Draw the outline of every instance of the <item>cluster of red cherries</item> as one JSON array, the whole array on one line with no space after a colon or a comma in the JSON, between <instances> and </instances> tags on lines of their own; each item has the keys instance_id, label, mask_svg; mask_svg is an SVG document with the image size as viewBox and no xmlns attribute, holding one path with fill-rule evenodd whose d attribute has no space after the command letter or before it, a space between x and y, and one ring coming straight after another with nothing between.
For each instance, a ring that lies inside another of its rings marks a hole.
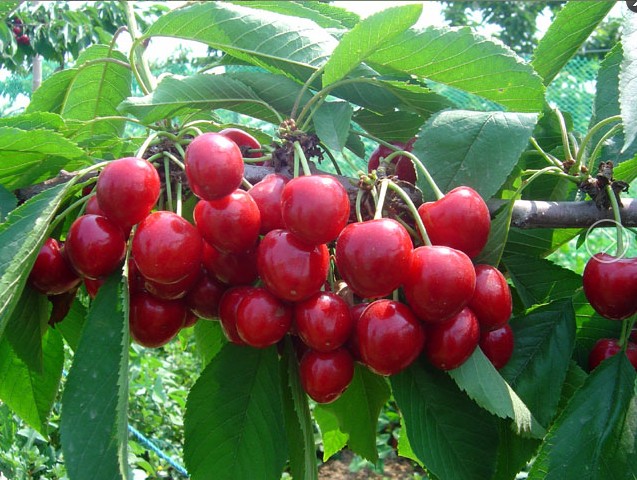
<instances>
[{"instance_id":1,"label":"cluster of red cherries","mask_svg":"<svg viewBox=\"0 0 637 480\"><path fill-rule=\"evenodd\" d=\"M93 297L106 277L122 265L129 245L128 276L130 296L129 324L132 340L146 347L160 347L197 319L219 320L228 341L261 349L276 344L290 333L299 353L301 382L307 393L317 402L331 402L340 396L352 380L355 360L381 375L396 375L422 354L437 368L448 370L459 367L479 345L497 369L506 364L513 351L513 335L508 323L512 309L511 294L504 276L494 267L472 262L486 244L491 218L484 200L470 187L457 187L436 201L422 204L417 210L433 245L416 246L407 229L396 219L382 218L350 223L350 201L346 187L334 176L319 174L291 178L271 173L247 190L241 188L244 171L243 156L261 147L253 137L239 129L197 135L186 148L184 161L189 187L198 198L193 212L194 224L172 211L154 211L162 187L156 168L144 159L129 157L110 162L99 174L94 195L88 199L84 213L72 223L63 245L54 239L46 240L30 274L30 285L49 296L75 289L82 280ZM416 175L410 159L397 156L391 173L413 183ZM381 147L369 159L383 159L389 153Z\"/></svg>"},{"instance_id":2,"label":"cluster of red cherries","mask_svg":"<svg viewBox=\"0 0 637 480\"><path fill-rule=\"evenodd\" d=\"M12 29L13 34L18 44L27 46L30 45L30 40L29 36L25 33L24 29L24 25L22 21L17 17L13 17L11 21Z\"/></svg>"}]
</instances>

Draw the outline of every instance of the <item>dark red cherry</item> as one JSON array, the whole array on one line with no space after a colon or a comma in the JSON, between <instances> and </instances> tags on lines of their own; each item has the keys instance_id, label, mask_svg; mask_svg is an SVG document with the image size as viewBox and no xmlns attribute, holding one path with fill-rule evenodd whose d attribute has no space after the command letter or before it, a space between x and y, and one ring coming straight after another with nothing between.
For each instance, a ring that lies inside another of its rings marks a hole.
<instances>
[{"instance_id":1,"label":"dark red cherry","mask_svg":"<svg viewBox=\"0 0 637 480\"><path fill-rule=\"evenodd\" d=\"M481 264L475 266L476 278L476 286L472 297L468 305L477 317L482 330L495 330L500 328L506 324L511 316L512 310L512 299L510 290L506 280L501 272L497 269L489 265Z\"/></svg>"},{"instance_id":2,"label":"dark red cherry","mask_svg":"<svg viewBox=\"0 0 637 480\"><path fill-rule=\"evenodd\" d=\"M279 342L289 330L292 320L292 308L263 288L253 288L244 294L244 297L237 306L236 321L236 329L240 337L247 345L257 348L265 348Z\"/></svg>"},{"instance_id":3,"label":"dark red cherry","mask_svg":"<svg viewBox=\"0 0 637 480\"><path fill-rule=\"evenodd\" d=\"M514 337L513 332L509 324L508 324L494 330L486 331L482 331L479 343L480 348L496 369L500 369L507 364L512 355L514 347Z\"/></svg>"},{"instance_id":4,"label":"dark red cherry","mask_svg":"<svg viewBox=\"0 0 637 480\"><path fill-rule=\"evenodd\" d=\"M162 283L147 279L142 278L144 283L144 289L149 293L159 298L170 300L181 298L183 298L196 283L202 274L201 270L193 270L184 278L176 282L169 284Z\"/></svg>"},{"instance_id":5,"label":"dark red cherry","mask_svg":"<svg viewBox=\"0 0 637 480\"><path fill-rule=\"evenodd\" d=\"M300 369L299 373L302 386L307 394L318 403L329 403L334 401L342 395L351 382L354 372L354 363L350 354L344 347L330 352L320 352L309 350L304 354L300 362Z\"/></svg>"},{"instance_id":6,"label":"dark red cherry","mask_svg":"<svg viewBox=\"0 0 637 480\"><path fill-rule=\"evenodd\" d=\"M238 128L233 128L229 127L219 131L219 134L223 135L237 144L241 151L243 157L250 158L257 158L263 155L261 152L248 152L248 150L261 150L261 145L257 139L247 132ZM255 165L259 165L262 163L258 163Z\"/></svg>"},{"instance_id":7,"label":"dark red cherry","mask_svg":"<svg viewBox=\"0 0 637 480\"><path fill-rule=\"evenodd\" d=\"M386 165L386 171L388 175L395 175L401 180L414 184L416 183L416 174L414 166L412 162L408 157L402 156L396 156L391 160L389 165ZM372 153L368 161L368 173L378 169L381 160L387 157L395 151L392 149L383 145L379 145ZM391 144L399 148L400 150L411 151L415 137L407 143L399 142L391 142Z\"/></svg>"},{"instance_id":8,"label":"dark red cherry","mask_svg":"<svg viewBox=\"0 0 637 480\"><path fill-rule=\"evenodd\" d=\"M182 300L167 300L159 299L147 293L138 293L130 297L129 325L132 339L137 343L146 347L155 348L164 345L174 338L184 324L187 313L186 306Z\"/></svg>"},{"instance_id":9,"label":"dark red cherry","mask_svg":"<svg viewBox=\"0 0 637 480\"><path fill-rule=\"evenodd\" d=\"M69 291L80 283L81 279L71 266L65 255L63 247L61 247L57 240L53 238L47 238L39 251L32 268L28 279L29 283L33 288L46 295L58 295Z\"/></svg>"},{"instance_id":10,"label":"dark red cherry","mask_svg":"<svg viewBox=\"0 0 637 480\"><path fill-rule=\"evenodd\" d=\"M311 349L324 352L334 350L344 344L350 336L354 325L349 305L339 296L331 292L318 292L306 300L296 303L294 307L294 321L297 334Z\"/></svg>"},{"instance_id":11,"label":"dark red cherry","mask_svg":"<svg viewBox=\"0 0 637 480\"><path fill-rule=\"evenodd\" d=\"M220 282L224 284L233 286L246 285L250 285L255 282L258 276L257 269L257 253L256 249L251 249L244 252L238 253L221 252L204 241L202 263L206 270Z\"/></svg>"},{"instance_id":12,"label":"dark red cherry","mask_svg":"<svg viewBox=\"0 0 637 480\"><path fill-rule=\"evenodd\" d=\"M480 327L477 319L469 308L464 308L461 312L444 322L427 325L427 340L424 351L431 364L440 369L445 370L455 369L464 363L471 355L479 343L480 337Z\"/></svg>"},{"instance_id":13,"label":"dark red cherry","mask_svg":"<svg viewBox=\"0 0 637 480\"><path fill-rule=\"evenodd\" d=\"M281 211L281 195L285 186L289 179L279 174L269 174L247 191L255 201L260 211L261 225L260 233L265 234L272 230L285 228Z\"/></svg>"},{"instance_id":14,"label":"dark red cherry","mask_svg":"<svg viewBox=\"0 0 637 480\"><path fill-rule=\"evenodd\" d=\"M244 286L230 288L224 292L219 301L218 314L222 329L227 339L231 342L238 345L245 345L246 343L242 340L237 331L236 324L238 307L241 302L254 287Z\"/></svg>"},{"instance_id":15,"label":"dark red cherry","mask_svg":"<svg viewBox=\"0 0 637 480\"><path fill-rule=\"evenodd\" d=\"M597 367L602 361L613 356L621 351L618 339L610 338L602 338L597 341L589 354L588 361L589 371L591 371ZM637 370L637 344L630 341L627 343L626 354L633 367Z\"/></svg>"},{"instance_id":16,"label":"dark red cherry","mask_svg":"<svg viewBox=\"0 0 637 480\"><path fill-rule=\"evenodd\" d=\"M622 320L628 318L637 313L637 258L619 258L603 253L598 253L589 258L583 273L583 282L584 292L589 302L596 311L605 318L616 320Z\"/></svg>"},{"instance_id":17,"label":"dark red cherry","mask_svg":"<svg viewBox=\"0 0 637 480\"><path fill-rule=\"evenodd\" d=\"M200 276L195 284L190 290L185 298L186 304L191 311L199 317L209 320L217 320L219 312L219 305L221 298L227 287L221 284L215 279L205 272Z\"/></svg>"}]
</instances>

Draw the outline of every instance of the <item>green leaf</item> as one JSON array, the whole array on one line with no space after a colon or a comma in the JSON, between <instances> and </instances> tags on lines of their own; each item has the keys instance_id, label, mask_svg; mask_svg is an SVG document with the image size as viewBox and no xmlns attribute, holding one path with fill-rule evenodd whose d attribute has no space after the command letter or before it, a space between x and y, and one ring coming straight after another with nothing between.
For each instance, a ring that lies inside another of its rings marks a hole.
<instances>
[{"instance_id":1,"label":"green leaf","mask_svg":"<svg viewBox=\"0 0 637 480\"><path fill-rule=\"evenodd\" d=\"M529 65L525 63L505 46L490 41L473 33L469 28L453 29L442 27L430 27L423 30L408 30L395 37L385 46L380 48L369 58L367 63L374 68L379 69L385 67L421 77L481 96L500 104L509 110L519 112L541 112L544 104L544 88L540 78Z\"/></svg>"},{"instance_id":2,"label":"green leaf","mask_svg":"<svg viewBox=\"0 0 637 480\"><path fill-rule=\"evenodd\" d=\"M399 456L404 457L410 459L422 467L423 465L422 461L417 457L412 448L408 438L406 421L405 423L404 419L401 423L401 427L400 434L398 440L397 451Z\"/></svg>"},{"instance_id":3,"label":"green leaf","mask_svg":"<svg viewBox=\"0 0 637 480\"><path fill-rule=\"evenodd\" d=\"M541 443L539 439L523 437L515 433L510 420L498 420L499 440L497 454L496 472L491 480L511 480L518 477L517 475L534 455Z\"/></svg>"},{"instance_id":4,"label":"green leaf","mask_svg":"<svg viewBox=\"0 0 637 480\"><path fill-rule=\"evenodd\" d=\"M474 264L486 264L494 266L498 266L502 257L508 237L515 199L513 198L506 203L495 212L495 216L492 219L487 243L478 256L474 260Z\"/></svg>"},{"instance_id":5,"label":"green leaf","mask_svg":"<svg viewBox=\"0 0 637 480\"><path fill-rule=\"evenodd\" d=\"M595 1L579 2L575 1L567 3L558 13L534 51L531 63L538 74L542 76L544 85L549 85L555 77L578 50L616 3L609 1Z\"/></svg>"},{"instance_id":6,"label":"green leaf","mask_svg":"<svg viewBox=\"0 0 637 480\"><path fill-rule=\"evenodd\" d=\"M60 115L47 112L33 112L0 119L0 127L12 127L24 130L44 129L55 130L57 131L62 129L65 125L64 119Z\"/></svg>"},{"instance_id":7,"label":"green leaf","mask_svg":"<svg viewBox=\"0 0 637 480\"><path fill-rule=\"evenodd\" d=\"M76 297L73 302L69 311L62 322L56 324L55 327L62 335L69 346L73 351L76 351L86 322L87 314L87 307Z\"/></svg>"},{"instance_id":8,"label":"green leaf","mask_svg":"<svg viewBox=\"0 0 637 480\"><path fill-rule=\"evenodd\" d=\"M588 375L575 361L571 361L567 373L562 390L560 401L558 407L558 412L562 412L572 397L587 379Z\"/></svg>"},{"instance_id":9,"label":"green leaf","mask_svg":"<svg viewBox=\"0 0 637 480\"><path fill-rule=\"evenodd\" d=\"M466 185L476 190L483 198L487 199L494 195L505 182L527 145L537 120L536 114L497 112L480 112L453 110L438 113L432 116L419 132L419 139L414 143L413 152L425 165L441 189L446 192L457 186ZM418 185L429 200L434 198L423 177L418 179Z\"/></svg>"},{"instance_id":10,"label":"green leaf","mask_svg":"<svg viewBox=\"0 0 637 480\"><path fill-rule=\"evenodd\" d=\"M579 232L572 229L527 229L511 228L505 248L504 255L522 255L530 257L545 257L575 237Z\"/></svg>"},{"instance_id":11,"label":"green leaf","mask_svg":"<svg viewBox=\"0 0 637 480\"><path fill-rule=\"evenodd\" d=\"M625 47L619 75L619 101L621 109L622 120L624 128L625 142L622 148L622 152L626 151L634 143L637 138L637 106L634 101L637 94L637 54L633 47L637 41L637 16L633 14L625 14L622 33L622 43Z\"/></svg>"},{"instance_id":12,"label":"green leaf","mask_svg":"<svg viewBox=\"0 0 637 480\"><path fill-rule=\"evenodd\" d=\"M431 471L435 476L443 479L468 480L490 479L494 472L498 434L494 417L483 410L459 389L455 383L446 373L436 370L421 359L402 372L391 377L392 390L405 422L410 445L427 470Z\"/></svg>"},{"instance_id":13,"label":"green leaf","mask_svg":"<svg viewBox=\"0 0 637 480\"><path fill-rule=\"evenodd\" d=\"M351 105L347 102L340 102L325 102L314 114L313 121L316 132L320 139L328 148L339 152L345 147L349 134L349 129L353 110Z\"/></svg>"},{"instance_id":14,"label":"green leaf","mask_svg":"<svg viewBox=\"0 0 637 480\"><path fill-rule=\"evenodd\" d=\"M364 19L343 36L329 59L325 64L322 80L323 88L344 78L357 66L390 40L416 23L422 12L422 5L404 5L385 9Z\"/></svg>"},{"instance_id":15,"label":"green leaf","mask_svg":"<svg viewBox=\"0 0 637 480\"><path fill-rule=\"evenodd\" d=\"M327 410L337 417L342 432L348 435L348 445L351 450L374 463L378 458L378 453L376 447L376 433L379 415L382 407L389 399L390 391L385 379L372 373L368 369L356 364L354 378L346 391L336 400L329 404L317 405L316 409Z\"/></svg>"},{"instance_id":16,"label":"green leaf","mask_svg":"<svg viewBox=\"0 0 637 480\"><path fill-rule=\"evenodd\" d=\"M625 355L618 354L603 362L594 370L581 387L573 396L565 409L552 426L529 474L530 480L575 480L633 479L637 473L637 465L635 461L637 449L637 397L635 393L635 382L637 374Z\"/></svg>"},{"instance_id":17,"label":"green leaf","mask_svg":"<svg viewBox=\"0 0 637 480\"><path fill-rule=\"evenodd\" d=\"M63 200L68 188L68 184L62 184L44 191L11 212L6 222L0 225L0 335L2 334L10 317L19 299L38 252L46 237L48 226L56 211Z\"/></svg>"},{"instance_id":18,"label":"green leaf","mask_svg":"<svg viewBox=\"0 0 637 480\"><path fill-rule=\"evenodd\" d=\"M206 365L216 356L227 341L225 336L218 321L212 321L201 319L194 325L194 332L197 350L202 359L204 365Z\"/></svg>"},{"instance_id":19,"label":"green leaf","mask_svg":"<svg viewBox=\"0 0 637 480\"><path fill-rule=\"evenodd\" d=\"M334 414L327 410L318 408L314 408L313 415L317 423L320 431L323 447L323 461L326 461L336 453L340 451L347 445L348 435L341 431L338 419Z\"/></svg>"},{"instance_id":20,"label":"green leaf","mask_svg":"<svg viewBox=\"0 0 637 480\"><path fill-rule=\"evenodd\" d=\"M545 433L545 428L538 424L527 407L501 376L484 354L478 347L467 361L459 367L448 372L460 388L479 405L491 413L501 418L508 418L513 420L517 432L523 435L531 435L536 438L542 438Z\"/></svg>"},{"instance_id":21,"label":"green leaf","mask_svg":"<svg viewBox=\"0 0 637 480\"><path fill-rule=\"evenodd\" d=\"M113 274L101 287L89 310L87 321L70 369L63 394L60 433L66 468L71 479L108 479L127 478L127 431L126 427L128 388L128 351L129 345L128 304L124 279L118 274Z\"/></svg>"},{"instance_id":22,"label":"green leaf","mask_svg":"<svg viewBox=\"0 0 637 480\"><path fill-rule=\"evenodd\" d=\"M9 407L28 424L46 437L48 418L57 394L62 374L64 359L64 350L62 338L55 330L49 329L43 338L42 346L43 364L42 372L38 373L29 368L14 352L6 338L0 340L0 392L0 400Z\"/></svg>"},{"instance_id":23,"label":"green leaf","mask_svg":"<svg viewBox=\"0 0 637 480\"><path fill-rule=\"evenodd\" d=\"M319 67L325 62L337 43L334 37L311 21L304 19L222 2L205 2L174 10L160 17L145 33L143 38L155 36L165 36L197 41L204 43L215 49L221 50L238 59L263 68L269 71L304 81Z\"/></svg>"},{"instance_id":24,"label":"green leaf","mask_svg":"<svg viewBox=\"0 0 637 480\"><path fill-rule=\"evenodd\" d=\"M29 104L26 109L26 113L45 112L49 112L57 114L61 114L69 86L77 74L77 68L58 71L45 80L33 93Z\"/></svg>"},{"instance_id":25,"label":"green leaf","mask_svg":"<svg viewBox=\"0 0 637 480\"><path fill-rule=\"evenodd\" d=\"M287 457L286 435L281 404L281 385L276 350L272 348L260 349L241 347L228 343L222 349L206 367L188 395L185 419L185 430L184 459L192 480L208 479L213 471L216 479L245 480L279 478Z\"/></svg>"},{"instance_id":26,"label":"green leaf","mask_svg":"<svg viewBox=\"0 0 637 480\"><path fill-rule=\"evenodd\" d=\"M6 220L8 215L12 210L16 208L17 204L17 198L8 190L4 186L0 185L0 223L2 223Z\"/></svg>"},{"instance_id":27,"label":"green leaf","mask_svg":"<svg viewBox=\"0 0 637 480\"><path fill-rule=\"evenodd\" d=\"M0 18L5 19L18 7L21 2L19 1L5 1L1 3L0 4Z\"/></svg>"},{"instance_id":28,"label":"green leaf","mask_svg":"<svg viewBox=\"0 0 637 480\"><path fill-rule=\"evenodd\" d=\"M424 121L422 117L414 113L399 111L395 111L387 113L379 114L366 109L359 109L354 116L354 120L366 131L370 134L382 140L389 141L400 141L407 142L417 134Z\"/></svg>"},{"instance_id":29,"label":"green leaf","mask_svg":"<svg viewBox=\"0 0 637 480\"><path fill-rule=\"evenodd\" d=\"M499 372L524 402L541 425L549 425L556 412L563 384L566 377L575 340L575 316L571 300L567 299L554 302L528 311L525 315L513 318L510 322L514 335L514 350L511 359Z\"/></svg>"},{"instance_id":30,"label":"green leaf","mask_svg":"<svg viewBox=\"0 0 637 480\"><path fill-rule=\"evenodd\" d=\"M305 1L301 2L293 1L287 1L283 3L279 1L258 1L251 0L240 2L232 2L234 3L252 8L271 11L290 16L304 18L311 20L323 28L351 28L360 21L358 15L343 8L330 4L319 1Z\"/></svg>"}]
</instances>

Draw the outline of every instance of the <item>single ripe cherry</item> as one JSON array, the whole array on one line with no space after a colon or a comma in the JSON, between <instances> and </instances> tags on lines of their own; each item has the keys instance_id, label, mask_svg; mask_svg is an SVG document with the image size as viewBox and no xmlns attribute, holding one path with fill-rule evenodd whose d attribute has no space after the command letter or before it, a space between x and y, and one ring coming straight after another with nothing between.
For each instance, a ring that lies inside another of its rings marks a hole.
<instances>
[{"instance_id":1,"label":"single ripe cherry","mask_svg":"<svg viewBox=\"0 0 637 480\"><path fill-rule=\"evenodd\" d=\"M244 172L244 168L241 151L235 142L220 133L209 132L198 136L188 145L185 154L185 160L186 174L193 193L201 199L214 200L230 194L240 186Z\"/></svg>"},{"instance_id":2,"label":"single ripe cherry","mask_svg":"<svg viewBox=\"0 0 637 480\"><path fill-rule=\"evenodd\" d=\"M210 320L218 320L219 310L219 304L222 296L227 288L207 273L203 273L199 278L197 282L190 289L185 298L186 306L198 317Z\"/></svg>"},{"instance_id":3,"label":"single ripe cherry","mask_svg":"<svg viewBox=\"0 0 637 480\"><path fill-rule=\"evenodd\" d=\"M489 210L485 202L479 194L470 187L461 186L453 189L437 201L424 203L418 208L418 212L423 222L429 237L433 245L443 245L463 251L471 258L475 257L482 251L488 239L491 223Z\"/></svg>"},{"instance_id":4,"label":"single ripe cherry","mask_svg":"<svg viewBox=\"0 0 637 480\"><path fill-rule=\"evenodd\" d=\"M261 145L257 139L247 132L238 128L233 128L229 127L218 132L236 143L240 149L243 157L248 158L257 158L263 155L259 152L248 152L248 150L261 150ZM260 163L255 164L260 166Z\"/></svg>"},{"instance_id":5,"label":"single ripe cherry","mask_svg":"<svg viewBox=\"0 0 637 480\"><path fill-rule=\"evenodd\" d=\"M246 345L237 332L236 324L238 307L241 302L254 287L244 286L230 288L224 292L220 299L218 309L218 314L222 329L227 339L231 342L238 345Z\"/></svg>"},{"instance_id":6,"label":"single ripe cherry","mask_svg":"<svg viewBox=\"0 0 637 480\"><path fill-rule=\"evenodd\" d=\"M30 285L39 292L48 295L55 295L67 292L79 284L81 279L71 266L65 255L63 247L53 238L47 238L39 251L32 268L28 280Z\"/></svg>"},{"instance_id":7,"label":"single ripe cherry","mask_svg":"<svg viewBox=\"0 0 637 480\"><path fill-rule=\"evenodd\" d=\"M123 229L127 229L143 220L151 211L159 198L160 188L160 180L157 171L153 165L146 160L134 157L127 157L110 162L99 175L96 186L96 196L100 208L108 218Z\"/></svg>"},{"instance_id":8,"label":"single ripe cherry","mask_svg":"<svg viewBox=\"0 0 637 480\"><path fill-rule=\"evenodd\" d=\"M475 266L476 278L476 286L472 297L468 305L477 317L482 330L495 330L500 328L508 322L512 312L512 299L510 290L506 280L501 272L496 268L489 265L481 264Z\"/></svg>"},{"instance_id":9,"label":"single ripe cherry","mask_svg":"<svg viewBox=\"0 0 637 480\"><path fill-rule=\"evenodd\" d=\"M386 296L401 285L409 266L413 244L410 236L403 226L393 219L383 218L362 222L349 224L343 229L337 240L335 252L335 259L339 272L344 280L357 295L364 298L374 298Z\"/></svg>"},{"instance_id":10,"label":"single ripe cherry","mask_svg":"<svg viewBox=\"0 0 637 480\"><path fill-rule=\"evenodd\" d=\"M469 308L464 308L460 313L442 323L430 324L427 328L427 340L424 351L430 363L438 369L449 370L459 367L469 358L479 343L480 337L480 327L477 319Z\"/></svg>"},{"instance_id":11,"label":"single ripe cherry","mask_svg":"<svg viewBox=\"0 0 637 480\"><path fill-rule=\"evenodd\" d=\"M144 289L149 293L159 298L170 300L181 298L183 298L196 283L202 274L201 270L192 270L186 277L174 283L166 284L143 278Z\"/></svg>"},{"instance_id":12,"label":"single ripe cherry","mask_svg":"<svg viewBox=\"0 0 637 480\"><path fill-rule=\"evenodd\" d=\"M419 318L428 323L436 323L443 322L460 312L470 301L474 293L476 282L476 276L474 267L468 256L462 252L446 246L422 246L413 250L410 263L403 286L404 291L407 302Z\"/></svg>"},{"instance_id":13,"label":"single ripe cherry","mask_svg":"<svg viewBox=\"0 0 637 480\"><path fill-rule=\"evenodd\" d=\"M129 322L131 337L137 343L148 348L156 348L166 344L175 336L184 325L187 314L185 303L181 300L167 300L159 299L147 293L139 293L131 295L130 304Z\"/></svg>"},{"instance_id":14,"label":"single ripe cherry","mask_svg":"<svg viewBox=\"0 0 637 480\"><path fill-rule=\"evenodd\" d=\"M247 191L252 196L258 207L260 212L261 224L260 233L264 235L272 230L285 228L281 211L281 197L283 190L289 179L279 174L274 173L267 175L260 181Z\"/></svg>"},{"instance_id":15,"label":"single ripe cherry","mask_svg":"<svg viewBox=\"0 0 637 480\"><path fill-rule=\"evenodd\" d=\"M371 370L380 375L393 375L408 367L421 353L425 340L425 331L421 323L406 305L392 300L382 299L373 302L363 311L356 325L356 333L362 362Z\"/></svg>"},{"instance_id":16,"label":"single ripe cherry","mask_svg":"<svg viewBox=\"0 0 637 480\"><path fill-rule=\"evenodd\" d=\"M65 250L68 258L75 271L84 277L94 279L107 276L120 266L124 258L126 247L124 235L119 227L105 217L89 214L78 217L72 224L68 232L65 244Z\"/></svg>"},{"instance_id":17,"label":"single ripe cherry","mask_svg":"<svg viewBox=\"0 0 637 480\"><path fill-rule=\"evenodd\" d=\"M295 178L289 181L283 189L281 197L281 207L282 217L286 228L303 241L311 245L327 243L335 239L347 224L350 213L350 204L347 192L341 183L333 177L328 175L310 175Z\"/></svg>"},{"instance_id":18,"label":"single ripe cherry","mask_svg":"<svg viewBox=\"0 0 637 480\"><path fill-rule=\"evenodd\" d=\"M351 382L354 374L354 363L350 354L344 347L330 352L320 352L309 350L304 354L300 362L299 373L302 386L306 393L314 400L319 403L331 403L341 396Z\"/></svg>"},{"instance_id":19,"label":"single ripe cherry","mask_svg":"<svg viewBox=\"0 0 637 480\"><path fill-rule=\"evenodd\" d=\"M589 354L588 361L589 371L591 371L597 367L602 361L613 356L621 351L618 339L612 338L600 338L595 344ZM637 371L637 344L629 341L626 348L626 354L630 362Z\"/></svg>"},{"instance_id":20,"label":"single ripe cherry","mask_svg":"<svg viewBox=\"0 0 637 480\"><path fill-rule=\"evenodd\" d=\"M238 253L221 252L204 241L202 263L205 269L220 282L226 285L236 286L243 285L250 285L255 282L258 276L257 267L257 248Z\"/></svg>"},{"instance_id":21,"label":"single ripe cherry","mask_svg":"<svg viewBox=\"0 0 637 480\"><path fill-rule=\"evenodd\" d=\"M479 343L480 348L496 369L500 369L507 364L512 355L514 347L514 336L512 330L508 323L503 326L494 330L486 331L482 331Z\"/></svg>"},{"instance_id":22,"label":"single ripe cherry","mask_svg":"<svg viewBox=\"0 0 637 480\"><path fill-rule=\"evenodd\" d=\"M332 292L318 292L306 300L295 304L294 309L294 320L296 332L306 345L314 350L324 352L334 350L344 344L350 336L354 325L349 305L340 297Z\"/></svg>"},{"instance_id":23,"label":"single ripe cherry","mask_svg":"<svg viewBox=\"0 0 637 480\"><path fill-rule=\"evenodd\" d=\"M589 302L596 311L605 318L616 320L622 320L628 318L637 312L637 258L617 258L604 253L598 253L592 256L587 263L583 273L583 282L584 292Z\"/></svg>"},{"instance_id":24,"label":"single ripe cherry","mask_svg":"<svg viewBox=\"0 0 637 480\"><path fill-rule=\"evenodd\" d=\"M263 288L253 288L246 293L238 305L236 316L236 329L240 337L247 345L257 348L265 348L274 344L281 340L288 331L292 322L292 308Z\"/></svg>"},{"instance_id":25,"label":"single ripe cherry","mask_svg":"<svg viewBox=\"0 0 637 480\"><path fill-rule=\"evenodd\" d=\"M84 213L87 214L91 214L103 216L106 216L106 213L100 208L96 194L87 200Z\"/></svg>"},{"instance_id":26,"label":"single ripe cherry","mask_svg":"<svg viewBox=\"0 0 637 480\"><path fill-rule=\"evenodd\" d=\"M203 245L201 236L196 228L185 219L174 213L166 211L158 211L147 216L138 226L132 241L132 253L140 274L144 277L155 282L167 284L178 282L200 269Z\"/></svg>"}]
</instances>

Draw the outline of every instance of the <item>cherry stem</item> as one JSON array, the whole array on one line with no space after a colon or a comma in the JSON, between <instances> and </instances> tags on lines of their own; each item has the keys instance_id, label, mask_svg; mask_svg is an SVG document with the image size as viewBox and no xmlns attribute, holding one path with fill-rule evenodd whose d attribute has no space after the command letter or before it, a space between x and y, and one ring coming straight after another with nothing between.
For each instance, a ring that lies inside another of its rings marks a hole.
<instances>
[{"instance_id":1,"label":"cherry stem","mask_svg":"<svg viewBox=\"0 0 637 480\"><path fill-rule=\"evenodd\" d=\"M175 142L174 145L174 147L180 155L182 159L185 159L185 152L181 144L177 142ZM184 168L185 170L185 167Z\"/></svg>"},{"instance_id":2,"label":"cherry stem","mask_svg":"<svg viewBox=\"0 0 637 480\"><path fill-rule=\"evenodd\" d=\"M392 180L386 179L388 187L392 190L404 201L416 223L419 232L422 238L424 245L429 246L433 245L428 235L425 227L416 207L410 197L396 184Z\"/></svg>"},{"instance_id":3,"label":"cherry stem","mask_svg":"<svg viewBox=\"0 0 637 480\"><path fill-rule=\"evenodd\" d=\"M594 165L595 161L600 153L606 141L617 133L618 131L623 129L623 124L613 126L606 134L601 137L590 156L588 160L587 165L588 172L592 172L594 169Z\"/></svg>"},{"instance_id":4,"label":"cherry stem","mask_svg":"<svg viewBox=\"0 0 637 480\"><path fill-rule=\"evenodd\" d=\"M588 144L592 139L595 134L601 129L610 123L619 122L622 120L621 115L615 115L602 120L593 126L587 133L583 139L579 147L576 160L577 164L582 164L586 158L586 148Z\"/></svg>"},{"instance_id":5,"label":"cherry stem","mask_svg":"<svg viewBox=\"0 0 637 480\"><path fill-rule=\"evenodd\" d=\"M297 140L293 144L295 152L298 156L301 166L304 175L311 175L311 171L306 157L300 144ZM295 172L296 174L296 169Z\"/></svg>"},{"instance_id":6,"label":"cherry stem","mask_svg":"<svg viewBox=\"0 0 637 480\"><path fill-rule=\"evenodd\" d=\"M309 89L314 80L320 76L323 72L325 66L322 66L312 73L308 79L304 84L298 94L295 100L291 113L290 118L294 119L299 106L303 96Z\"/></svg>"},{"instance_id":7,"label":"cherry stem","mask_svg":"<svg viewBox=\"0 0 637 480\"><path fill-rule=\"evenodd\" d=\"M185 165L171 153L167 151L166 151L162 153L177 165L183 170L185 170Z\"/></svg>"},{"instance_id":8,"label":"cherry stem","mask_svg":"<svg viewBox=\"0 0 637 480\"><path fill-rule=\"evenodd\" d=\"M268 161L272 159L272 155L265 155L261 157L251 158L243 158L243 162L249 164L263 162Z\"/></svg>"},{"instance_id":9,"label":"cherry stem","mask_svg":"<svg viewBox=\"0 0 637 480\"><path fill-rule=\"evenodd\" d=\"M150 134L142 144L138 150L135 156L142 159L147 149L155 139L157 139L159 135L159 132L152 132L154 133Z\"/></svg>"},{"instance_id":10,"label":"cherry stem","mask_svg":"<svg viewBox=\"0 0 637 480\"><path fill-rule=\"evenodd\" d=\"M360 188L358 189L355 203L355 207L356 217L358 222L362 222L361 204L363 195L363 189Z\"/></svg>"},{"instance_id":11,"label":"cherry stem","mask_svg":"<svg viewBox=\"0 0 637 480\"><path fill-rule=\"evenodd\" d=\"M381 181L380 190L376 207L375 213L373 218L376 220L382 218L382 211L384 204L388 187L389 179L385 179Z\"/></svg>"},{"instance_id":12,"label":"cherry stem","mask_svg":"<svg viewBox=\"0 0 637 480\"><path fill-rule=\"evenodd\" d=\"M408 158L412 161L416 168L425 178L425 179L434 193L436 199L440 199L444 197L444 194L437 185L429 172L422 162L414 155L411 152L399 150L390 154L385 158L385 162L389 163L394 158L398 156L404 156Z\"/></svg>"},{"instance_id":13,"label":"cherry stem","mask_svg":"<svg viewBox=\"0 0 637 480\"><path fill-rule=\"evenodd\" d=\"M168 210L173 211L172 189L171 185L170 176L170 167L169 163L170 161L168 157L164 157L164 163L163 161L165 178L166 192L167 202L168 206Z\"/></svg>"},{"instance_id":14,"label":"cherry stem","mask_svg":"<svg viewBox=\"0 0 637 480\"><path fill-rule=\"evenodd\" d=\"M175 213L180 216L182 216L182 183L179 179L177 182L176 189L176 211Z\"/></svg>"},{"instance_id":15,"label":"cherry stem","mask_svg":"<svg viewBox=\"0 0 637 480\"><path fill-rule=\"evenodd\" d=\"M185 134L191 131L195 133L197 137L198 136L203 134L202 130L192 124L183 127L179 132L177 136L178 139L180 140L184 138Z\"/></svg>"},{"instance_id":16,"label":"cherry stem","mask_svg":"<svg viewBox=\"0 0 637 480\"><path fill-rule=\"evenodd\" d=\"M617 240L616 257L623 255L624 251L623 230L621 217L620 208L617 198L613 189L610 184L606 186L606 191L610 201L613 214L614 220L616 224L616 238Z\"/></svg>"},{"instance_id":17,"label":"cherry stem","mask_svg":"<svg viewBox=\"0 0 637 480\"><path fill-rule=\"evenodd\" d=\"M558 118L562 139L565 155L565 159L570 162L575 160L571 152L571 148L567 129L565 120L560 110L556 108L553 110Z\"/></svg>"},{"instance_id":18,"label":"cherry stem","mask_svg":"<svg viewBox=\"0 0 637 480\"><path fill-rule=\"evenodd\" d=\"M544 151L534 137L531 137L530 142L540 155L544 158L552 165L557 167L561 170L563 169L563 165L561 161L552 155Z\"/></svg>"},{"instance_id":19,"label":"cherry stem","mask_svg":"<svg viewBox=\"0 0 637 480\"><path fill-rule=\"evenodd\" d=\"M241 185L247 189L249 189L253 187L253 185L244 177L242 177L241 184Z\"/></svg>"}]
</instances>

